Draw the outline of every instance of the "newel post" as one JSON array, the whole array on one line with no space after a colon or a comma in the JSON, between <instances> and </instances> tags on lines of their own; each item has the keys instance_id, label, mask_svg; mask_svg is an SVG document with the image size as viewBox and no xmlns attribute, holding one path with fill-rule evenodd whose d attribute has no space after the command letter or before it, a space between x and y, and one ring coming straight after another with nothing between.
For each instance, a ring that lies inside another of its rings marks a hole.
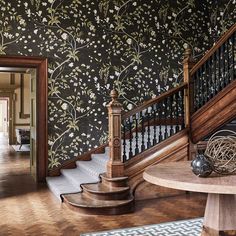
<instances>
[{"instance_id":1,"label":"newel post","mask_svg":"<svg viewBox=\"0 0 236 236\"><path fill-rule=\"evenodd\" d=\"M185 89L184 102L185 106L185 122L186 128L190 128L190 119L193 107L193 98L194 100L193 93L193 83L191 79L190 72L192 68L194 65L194 61L192 55L192 51L188 44L185 44L184 47L185 48L183 64L183 73L184 83L185 81L188 85L187 89Z\"/></svg>"},{"instance_id":2,"label":"newel post","mask_svg":"<svg viewBox=\"0 0 236 236\"><path fill-rule=\"evenodd\" d=\"M121 149L121 116L122 106L117 99L118 97L118 93L117 91L113 89L110 94L112 101L108 104L108 108L109 130L109 140L110 156L109 160L107 164L107 175L109 178L120 177L124 176L124 163L122 162Z\"/></svg>"},{"instance_id":3,"label":"newel post","mask_svg":"<svg viewBox=\"0 0 236 236\"><path fill-rule=\"evenodd\" d=\"M186 128L189 128L189 134L188 159L192 160L196 154L196 148L194 144L192 143L191 132L191 117L193 106L193 98L194 100L193 91L193 81L190 74L191 70L192 69L194 65L194 61L192 55L192 51L188 44L184 45L185 49L184 55L183 66L183 71L184 83L185 81L188 85L187 89L185 89L184 97L185 121Z\"/></svg>"}]
</instances>

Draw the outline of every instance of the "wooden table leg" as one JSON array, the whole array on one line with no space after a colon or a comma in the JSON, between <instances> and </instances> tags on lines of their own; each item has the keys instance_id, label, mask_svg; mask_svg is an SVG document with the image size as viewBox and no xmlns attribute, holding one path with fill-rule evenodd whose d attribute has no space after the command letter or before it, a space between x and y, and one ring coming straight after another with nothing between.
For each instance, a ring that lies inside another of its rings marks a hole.
<instances>
[{"instance_id":1,"label":"wooden table leg","mask_svg":"<svg viewBox=\"0 0 236 236\"><path fill-rule=\"evenodd\" d=\"M216 194L208 194L207 202L205 212L204 220L203 225L202 236L227 236L232 235L236 236L236 195Z\"/></svg>"}]
</instances>

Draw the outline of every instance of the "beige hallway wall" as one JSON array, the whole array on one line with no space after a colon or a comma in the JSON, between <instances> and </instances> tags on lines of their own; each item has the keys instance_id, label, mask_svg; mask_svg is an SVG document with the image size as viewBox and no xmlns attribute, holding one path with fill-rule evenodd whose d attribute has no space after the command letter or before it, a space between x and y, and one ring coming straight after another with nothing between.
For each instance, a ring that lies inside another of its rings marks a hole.
<instances>
[{"instance_id":1,"label":"beige hallway wall","mask_svg":"<svg viewBox=\"0 0 236 236\"><path fill-rule=\"evenodd\" d=\"M8 107L7 100L0 100L0 132L4 132L5 136L8 132L8 124L7 126L8 122L7 117Z\"/></svg>"}]
</instances>

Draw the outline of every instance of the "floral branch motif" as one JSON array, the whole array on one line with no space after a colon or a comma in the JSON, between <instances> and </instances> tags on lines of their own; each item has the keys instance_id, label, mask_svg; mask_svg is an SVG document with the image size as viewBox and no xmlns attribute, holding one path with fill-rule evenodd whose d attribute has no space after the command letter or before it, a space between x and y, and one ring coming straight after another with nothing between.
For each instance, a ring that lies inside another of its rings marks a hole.
<instances>
[{"instance_id":1,"label":"floral branch motif","mask_svg":"<svg viewBox=\"0 0 236 236\"><path fill-rule=\"evenodd\" d=\"M17 42L20 38L20 30L25 29L26 25L25 19L20 15L17 15L16 8L12 7L10 3L8 3L3 0L1 2L1 12L2 16L6 16L3 21L2 19L0 22L0 55L4 55L6 54L5 52L8 46L13 44ZM13 27L11 26L15 24L19 25L18 26L17 31L13 33ZM7 15L9 15L12 17L7 17Z\"/></svg>"},{"instance_id":2,"label":"floral branch motif","mask_svg":"<svg viewBox=\"0 0 236 236\"><path fill-rule=\"evenodd\" d=\"M49 85L50 107L52 107L55 102L61 106L59 110L57 111L60 116L57 120L60 127L54 125L55 131L55 135L51 135L49 138L49 169L59 165L61 159L67 159L71 158L68 154L69 148L63 149L63 144L66 139L66 137L73 138L73 142L78 145L82 140L73 134L80 130L79 125L79 121L90 114L91 108L86 109L82 108L84 98L71 94L67 96L62 92L62 88L71 90L71 81L77 81L77 78L70 73L65 79L64 71L68 66L72 68L74 67L74 63L79 61L79 54L82 49L87 48L89 44L80 38L81 34L78 30L72 31L70 27L65 28L61 25L60 18L65 10L63 7L63 0L56 4L57 0L52 0L49 8L48 9L48 25L44 25L45 28L53 28L53 30L60 34L63 47L58 51L63 54L63 60L58 56L57 61L49 66ZM84 88L84 94L94 100L96 98L90 89ZM73 89L77 92L77 87Z\"/></svg>"}]
</instances>

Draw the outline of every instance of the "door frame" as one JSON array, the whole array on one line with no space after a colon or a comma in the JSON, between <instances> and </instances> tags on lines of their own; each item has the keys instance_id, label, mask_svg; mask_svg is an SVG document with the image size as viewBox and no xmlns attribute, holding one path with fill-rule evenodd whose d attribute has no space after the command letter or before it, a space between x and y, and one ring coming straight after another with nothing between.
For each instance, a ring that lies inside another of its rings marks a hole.
<instances>
[{"instance_id":1,"label":"door frame","mask_svg":"<svg viewBox=\"0 0 236 236\"><path fill-rule=\"evenodd\" d=\"M37 110L36 125L37 123L36 134L37 143L36 152L37 165L36 169L37 173L36 180L38 182L45 182L48 171L48 62L47 58L42 57L20 56L11 56L5 55L0 57L0 67L15 67L32 68L36 69L37 73L37 79L36 84L37 82L36 97Z\"/></svg>"},{"instance_id":2,"label":"door frame","mask_svg":"<svg viewBox=\"0 0 236 236\"><path fill-rule=\"evenodd\" d=\"M8 129L8 142L10 145L13 144L14 139L13 130L15 119L14 121L15 115L15 109L14 111L15 104L14 97L14 93L9 91L10 92L4 91L2 92L0 92L0 99L3 98L8 98L8 110L9 108L8 119L9 124Z\"/></svg>"}]
</instances>

